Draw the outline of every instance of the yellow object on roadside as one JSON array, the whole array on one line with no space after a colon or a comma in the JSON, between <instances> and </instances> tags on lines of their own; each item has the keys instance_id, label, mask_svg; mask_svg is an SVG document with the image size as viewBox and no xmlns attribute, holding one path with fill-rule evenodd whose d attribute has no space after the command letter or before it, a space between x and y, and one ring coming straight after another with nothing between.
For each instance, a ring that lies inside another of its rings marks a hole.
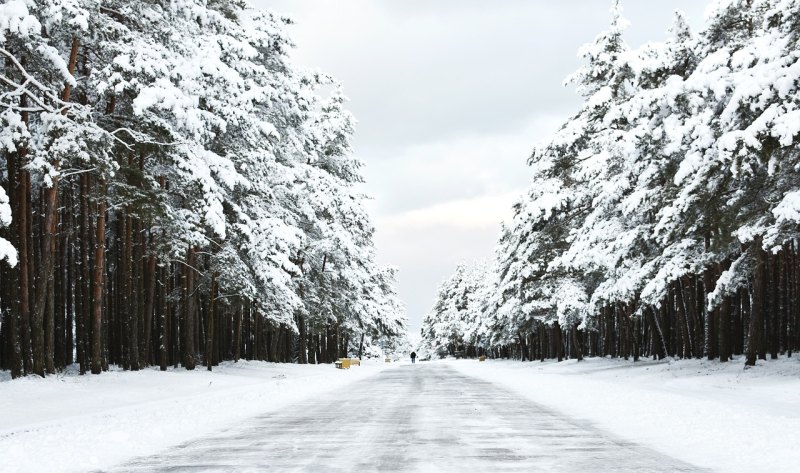
<instances>
[{"instance_id":1,"label":"yellow object on roadside","mask_svg":"<svg viewBox=\"0 0 800 473\"><path fill-rule=\"evenodd\" d=\"M341 358L334 362L336 368L341 369L348 369L352 366L360 366L361 360L353 358Z\"/></svg>"}]
</instances>

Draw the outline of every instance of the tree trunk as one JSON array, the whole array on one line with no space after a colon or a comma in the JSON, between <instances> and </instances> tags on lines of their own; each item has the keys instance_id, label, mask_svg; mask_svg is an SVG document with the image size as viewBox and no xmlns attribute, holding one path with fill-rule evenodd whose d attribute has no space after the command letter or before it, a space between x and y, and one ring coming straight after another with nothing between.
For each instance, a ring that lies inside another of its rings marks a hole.
<instances>
[{"instance_id":1,"label":"tree trunk","mask_svg":"<svg viewBox=\"0 0 800 473\"><path fill-rule=\"evenodd\" d=\"M278 348L281 330L280 327L276 327L269 323L270 331L269 348L268 357L268 361L273 362L278 362Z\"/></svg>"},{"instance_id":2,"label":"tree trunk","mask_svg":"<svg viewBox=\"0 0 800 473\"><path fill-rule=\"evenodd\" d=\"M27 147L22 147L18 154L19 159L18 166L19 173L18 196L19 211L17 217L19 263L19 279L20 293L19 304L20 318L21 354L25 374L32 371L32 356L30 343L31 337L31 329L30 298L31 288L30 284L32 260L29 227L29 217L30 213L29 196L31 185L29 173L25 169L27 153ZM22 112L23 121L27 124L27 112ZM24 95L21 100L21 105L26 107Z\"/></svg>"},{"instance_id":3,"label":"tree trunk","mask_svg":"<svg viewBox=\"0 0 800 473\"><path fill-rule=\"evenodd\" d=\"M659 357L661 358L670 356L670 351L669 351L667 342L665 338L664 333L658 312L656 308L649 308L653 318L653 322L660 342L660 346L663 351L663 357Z\"/></svg>"},{"instance_id":4,"label":"tree trunk","mask_svg":"<svg viewBox=\"0 0 800 473\"><path fill-rule=\"evenodd\" d=\"M196 361L194 349L195 345L195 331L196 309L194 290L194 284L195 248L191 245L188 250L186 267L184 268L185 290L185 296L184 294L186 308L183 328L184 340L184 367L188 370L194 370Z\"/></svg>"},{"instance_id":5,"label":"tree trunk","mask_svg":"<svg viewBox=\"0 0 800 473\"><path fill-rule=\"evenodd\" d=\"M518 330L517 334L520 346L521 354L521 361L526 361L527 352L526 347L525 340L521 332L519 331Z\"/></svg>"},{"instance_id":6,"label":"tree trunk","mask_svg":"<svg viewBox=\"0 0 800 473\"><path fill-rule=\"evenodd\" d=\"M235 336L234 345L234 361L237 362L241 357L242 326L242 320L244 316L243 311L241 304L240 304L234 314L235 318Z\"/></svg>"},{"instance_id":7,"label":"tree trunk","mask_svg":"<svg viewBox=\"0 0 800 473\"><path fill-rule=\"evenodd\" d=\"M206 349L205 358L208 371L211 371L214 363L214 339L215 317L216 281L216 273L212 271L209 298L209 305L206 338Z\"/></svg>"},{"instance_id":8,"label":"tree trunk","mask_svg":"<svg viewBox=\"0 0 800 473\"><path fill-rule=\"evenodd\" d=\"M69 211L65 220L67 227L64 232L65 236L62 243L63 263L63 272L64 282L63 287L62 302L65 313L65 342L63 350L64 354L64 364L67 365L74 363L74 343L73 328L75 320L75 303L74 299L75 275L74 226L74 191L70 193L69 204Z\"/></svg>"},{"instance_id":9,"label":"tree trunk","mask_svg":"<svg viewBox=\"0 0 800 473\"><path fill-rule=\"evenodd\" d=\"M158 289L159 295L159 318L160 322L159 349L159 363L161 371L166 371L169 364L170 331L172 322L170 315L170 308L168 302L168 287L169 281L168 266L165 265L157 271L160 273Z\"/></svg>"},{"instance_id":10,"label":"tree trunk","mask_svg":"<svg viewBox=\"0 0 800 473\"><path fill-rule=\"evenodd\" d=\"M298 364L307 364L308 362L307 332L304 318L302 315L298 314L296 318L296 321L298 329Z\"/></svg>"},{"instance_id":11,"label":"tree trunk","mask_svg":"<svg viewBox=\"0 0 800 473\"><path fill-rule=\"evenodd\" d=\"M746 354L746 365L751 366L755 366L758 353L758 347L763 329L764 306L765 272L764 252L762 245L761 237L757 237L752 246L755 256L755 261L752 306L750 312L750 316L747 347Z\"/></svg>"},{"instance_id":12,"label":"tree trunk","mask_svg":"<svg viewBox=\"0 0 800 473\"><path fill-rule=\"evenodd\" d=\"M150 365L151 342L153 326L152 328L155 301L157 277L156 270L156 255L150 254L147 260L145 275L146 296L143 313L143 334L140 353L141 352L142 365ZM151 237L151 247L152 245L152 235Z\"/></svg>"},{"instance_id":13,"label":"tree trunk","mask_svg":"<svg viewBox=\"0 0 800 473\"><path fill-rule=\"evenodd\" d=\"M142 331L143 325L143 309L144 311L142 296L146 296L142 280L143 266L143 245L141 227L139 220L135 218L130 218L131 234L131 266L130 283L131 291L130 295L131 299L131 370L139 370L146 362L147 354L142 352L140 345L144 336Z\"/></svg>"},{"instance_id":14,"label":"tree trunk","mask_svg":"<svg viewBox=\"0 0 800 473\"><path fill-rule=\"evenodd\" d=\"M562 332L560 324L556 321L553 326L554 330L554 336L555 334L554 340L557 358L559 362L563 361L564 355L564 349Z\"/></svg>"},{"instance_id":15,"label":"tree trunk","mask_svg":"<svg viewBox=\"0 0 800 473\"><path fill-rule=\"evenodd\" d=\"M770 330L767 334L768 338L768 345L771 359L777 359L780 351L780 332L781 322L782 300L780 293L781 279L781 267L782 253L774 254L770 259L771 265L769 269L771 273L771 281L769 294L770 308L769 314L770 326Z\"/></svg>"},{"instance_id":16,"label":"tree trunk","mask_svg":"<svg viewBox=\"0 0 800 473\"><path fill-rule=\"evenodd\" d=\"M14 294L14 288L21 288L19 272L22 265L20 260L16 271L6 271L8 277L2 281L2 287L6 290L1 297L5 296L7 301L13 301L9 310L8 319L8 324L5 328L10 345L9 349L11 356L10 365L12 380L24 375L24 368L20 328L21 323L20 304L21 293ZM8 195L13 217L11 226L8 232L9 240L16 243L18 249L20 232L18 228L21 204L19 200L20 172L17 168L17 158L16 153L9 152L5 154L7 159Z\"/></svg>"},{"instance_id":17,"label":"tree trunk","mask_svg":"<svg viewBox=\"0 0 800 473\"><path fill-rule=\"evenodd\" d=\"M34 307L32 318L32 332L33 372L43 377L45 376L45 365L47 365L47 371L52 373L52 352L48 353L45 343L45 323L49 326L52 319L52 310L48 315L46 322L45 318L47 305L52 289L54 270L53 240L56 233L57 189L58 178L53 175L50 186L44 189L43 196L44 218L42 228L42 237L41 250L42 256L36 280Z\"/></svg>"},{"instance_id":18,"label":"tree trunk","mask_svg":"<svg viewBox=\"0 0 800 473\"><path fill-rule=\"evenodd\" d=\"M100 374L103 366L102 340L103 330L103 303L104 283L106 270L105 265L105 238L106 206L105 197L106 187L105 180L101 179L99 184L100 188L100 197L97 206L94 267L92 301L92 350L91 370L92 374Z\"/></svg>"},{"instance_id":19,"label":"tree trunk","mask_svg":"<svg viewBox=\"0 0 800 473\"><path fill-rule=\"evenodd\" d=\"M692 343L691 332L689 326L686 307L684 286L685 284L684 277L677 279L676 301L680 327L680 332L682 340L683 354L683 358L691 358L693 350Z\"/></svg>"},{"instance_id":20,"label":"tree trunk","mask_svg":"<svg viewBox=\"0 0 800 473\"><path fill-rule=\"evenodd\" d=\"M89 340L91 313L91 287L90 254L91 250L88 195L90 186L88 173L80 175L80 246L78 286L77 297L76 316L77 351L80 374L85 374L89 369L89 356L91 351Z\"/></svg>"},{"instance_id":21,"label":"tree trunk","mask_svg":"<svg viewBox=\"0 0 800 473\"><path fill-rule=\"evenodd\" d=\"M571 330L572 344L574 348L575 354L577 361L583 361L583 354L578 338L578 324L576 323Z\"/></svg>"},{"instance_id":22,"label":"tree trunk","mask_svg":"<svg viewBox=\"0 0 800 473\"><path fill-rule=\"evenodd\" d=\"M727 296L723 299L718 311L718 324L717 328L718 342L718 348L717 350L720 361L725 362L729 361L731 357L730 339L731 321L731 298Z\"/></svg>"}]
</instances>

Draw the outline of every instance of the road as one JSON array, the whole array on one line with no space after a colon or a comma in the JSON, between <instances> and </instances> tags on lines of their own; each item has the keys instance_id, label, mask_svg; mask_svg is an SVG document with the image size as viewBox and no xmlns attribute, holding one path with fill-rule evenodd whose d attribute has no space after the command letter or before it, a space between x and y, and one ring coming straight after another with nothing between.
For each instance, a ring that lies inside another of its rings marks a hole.
<instances>
[{"instance_id":1,"label":"road","mask_svg":"<svg viewBox=\"0 0 800 473\"><path fill-rule=\"evenodd\" d=\"M195 440L161 454L136 460L111 471L118 472L198 472L287 471L352 472L359 471L424 472L443 471L607 472L694 472L702 470L633 443L621 440L588 424L533 403L493 384L463 375L443 364L420 363L395 367L316 399L300 402L285 410L254 418L215 435Z\"/></svg>"}]
</instances>

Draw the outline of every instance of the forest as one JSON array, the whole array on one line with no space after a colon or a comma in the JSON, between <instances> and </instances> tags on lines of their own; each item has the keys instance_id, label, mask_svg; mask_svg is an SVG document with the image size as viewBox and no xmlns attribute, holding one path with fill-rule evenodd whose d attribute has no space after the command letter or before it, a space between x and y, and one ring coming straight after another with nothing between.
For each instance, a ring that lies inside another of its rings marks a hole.
<instances>
[{"instance_id":1,"label":"forest","mask_svg":"<svg viewBox=\"0 0 800 473\"><path fill-rule=\"evenodd\" d=\"M435 305L423 322L422 340L433 354L464 356L484 355L529 360L601 357L705 358L724 362L742 354L746 365L800 350L800 100L797 83L800 76L800 2L793 0L733 0L714 4L700 33L691 32L683 15L677 11L667 40L631 49L623 37L628 23L615 1L610 28L579 50L585 64L565 81L583 97L582 107L554 134L536 146L528 161L531 175L529 187L513 206L513 218L503 225L493 261L460 265L439 289Z\"/></svg>"},{"instance_id":2,"label":"forest","mask_svg":"<svg viewBox=\"0 0 800 473\"><path fill-rule=\"evenodd\" d=\"M325 74L297 67L288 57L293 45L285 30L291 21L276 14L248 9L240 0L124 0L9 0L0 5L0 354L0 367L15 376L52 374L76 362L81 373L100 373L115 365L131 371L150 366L212 367L221 361L244 359L320 364L379 345L387 348L406 330L406 313L395 292L396 269L376 264L372 225L360 187L362 161L354 156L350 144L355 125L339 83Z\"/></svg>"}]
</instances>

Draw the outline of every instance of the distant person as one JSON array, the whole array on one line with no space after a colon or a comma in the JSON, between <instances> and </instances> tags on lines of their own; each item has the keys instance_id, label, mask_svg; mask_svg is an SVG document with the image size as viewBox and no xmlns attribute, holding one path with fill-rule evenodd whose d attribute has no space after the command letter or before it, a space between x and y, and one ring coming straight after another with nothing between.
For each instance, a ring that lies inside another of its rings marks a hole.
<instances>
[{"instance_id":1,"label":"distant person","mask_svg":"<svg viewBox=\"0 0 800 473\"><path fill-rule=\"evenodd\" d=\"M415 362L416 356L417 356L415 352L412 351L410 355L410 357L413 365Z\"/></svg>"}]
</instances>

